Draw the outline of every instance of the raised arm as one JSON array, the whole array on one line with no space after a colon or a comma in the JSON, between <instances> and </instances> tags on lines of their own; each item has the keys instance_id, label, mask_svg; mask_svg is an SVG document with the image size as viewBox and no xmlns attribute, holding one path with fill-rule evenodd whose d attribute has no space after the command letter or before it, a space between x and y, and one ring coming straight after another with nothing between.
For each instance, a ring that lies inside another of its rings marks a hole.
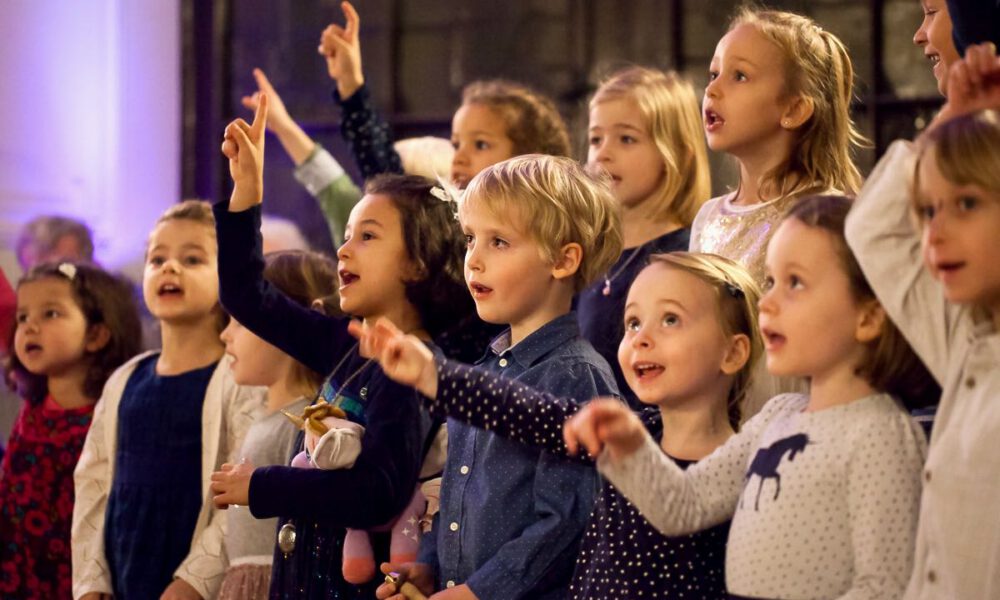
<instances>
[{"instance_id":1,"label":"raised arm","mask_svg":"<svg viewBox=\"0 0 1000 600\"><path fill-rule=\"evenodd\" d=\"M233 317L259 336L317 372L326 374L355 344L347 333L347 320L333 318L298 304L284 295L263 278L264 265L260 227L262 192L264 132L268 100L266 94L261 97L252 127L239 118L227 127L223 150L229 160L234 185L231 200L213 205L219 250L220 301Z\"/></svg>"},{"instance_id":2,"label":"raised arm","mask_svg":"<svg viewBox=\"0 0 1000 600\"><path fill-rule=\"evenodd\" d=\"M345 25L330 24L322 33L318 51L326 60L329 75L338 85L333 99L342 107L341 131L353 154L365 180L382 173L403 173L402 163L398 154L392 146L393 141L390 127L375 111L367 88L364 84L359 36L360 18L352 5L344 1L341 5L344 14Z\"/></svg>"}]
</instances>

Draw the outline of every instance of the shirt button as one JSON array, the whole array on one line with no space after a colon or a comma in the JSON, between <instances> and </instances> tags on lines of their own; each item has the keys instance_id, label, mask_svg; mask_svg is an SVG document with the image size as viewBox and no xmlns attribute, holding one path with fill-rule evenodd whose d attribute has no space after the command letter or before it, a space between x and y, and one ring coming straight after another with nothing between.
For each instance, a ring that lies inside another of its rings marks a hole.
<instances>
[{"instance_id":1,"label":"shirt button","mask_svg":"<svg viewBox=\"0 0 1000 600\"><path fill-rule=\"evenodd\" d=\"M452 522L449 526L450 530L454 532L458 531L460 525L456 522Z\"/></svg>"},{"instance_id":2,"label":"shirt button","mask_svg":"<svg viewBox=\"0 0 1000 600\"><path fill-rule=\"evenodd\" d=\"M508 360L505 358L501 358L499 361L499 366L502 367L506 367L508 364Z\"/></svg>"},{"instance_id":3,"label":"shirt button","mask_svg":"<svg viewBox=\"0 0 1000 600\"><path fill-rule=\"evenodd\" d=\"M448 580L446 583L446 587L448 588L452 588L455 586L455 582L452 580Z\"/></svg>"},{"instance_id":4,"label":"shirt button","mask_svg":"<svg viewBox=\"0 0 1000 600\"><path fill-rule=\"evenodd\" d=\"M931 480L931 472L929 469L924 471L924 477L925 483L929 483Z\"/></svg>"},{"instance_id":5,"label":"shirt button","mask_svg":"<svg viewBox=\"0 0 1000 600\"><path fill-rule=\"evenodd\" d=\"M460 472L463 476L464 475L468 474L470 470L468 466L464 465L460 467Z\"/></svg>"},{"instance_id":6,"label":"shirt button","mask_svg":"<svg viewBox=\"0 0 1000 600\"><path fill-rule=\"evenodd\" d=\"M935 583L936 581L936 575L935 571L931 570L929 570L927 574L927 578L930 583Z\"/></svg>"},{"instance_id":7,"label":"shirt button","mask_svg":"<svg viewBox=\"0 0 1000 600\"><path fill-rule=\"evenodd\" d=\"M967 388L974 388L976 384L975 378L971 376L965 380L965 384Z\"/></svg>"}]
</instances>

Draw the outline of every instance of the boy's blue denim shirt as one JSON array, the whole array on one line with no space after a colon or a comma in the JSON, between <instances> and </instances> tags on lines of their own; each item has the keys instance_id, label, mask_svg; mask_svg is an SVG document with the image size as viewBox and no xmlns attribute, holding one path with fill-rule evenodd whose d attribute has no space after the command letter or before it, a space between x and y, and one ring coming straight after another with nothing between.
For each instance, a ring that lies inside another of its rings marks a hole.
<instances>
[{"instance_id":1,"label":"boy's blue denim shirt","mask_svg":"<svg viewBox=\"0 0 1000 600\"><path fill-rule=\"evenodd\" d=\"M448 425L449 448L442 489L440 511L435 518L434 530L422 538L420 560L435 567L439 586L443 588L464 583L482 600L530 597L544 599L565 597L575 563L578 545L599 490L599 478L593 468L497 436L449 418ZM554 319L511 348L509 329L496 338L478 365L541 390L586 401L598 396L618 396L614 375L607 363L581 335L574 312Z\"/></svg>"}]
</instances>

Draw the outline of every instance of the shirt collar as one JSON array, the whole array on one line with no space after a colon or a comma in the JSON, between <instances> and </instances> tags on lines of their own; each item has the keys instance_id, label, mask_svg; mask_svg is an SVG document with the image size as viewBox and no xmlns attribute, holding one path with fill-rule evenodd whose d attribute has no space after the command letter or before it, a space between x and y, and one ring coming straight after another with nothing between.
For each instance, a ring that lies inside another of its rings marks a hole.
<instances>
[{"instance_id":1,"label":"shirt collar","mask_svg":"<svg viewBox=\"0 0 1000 600\"><path fill-rule=\"evenodd\" d=\"M511 332L509 328L493 340L489 347L486 358L492 354L499 357L508 351L519 364L529 367L555 349L580 335L576 312L572 311L552 320L530 334L511 349Z\"/></svg>"}]
</instances>

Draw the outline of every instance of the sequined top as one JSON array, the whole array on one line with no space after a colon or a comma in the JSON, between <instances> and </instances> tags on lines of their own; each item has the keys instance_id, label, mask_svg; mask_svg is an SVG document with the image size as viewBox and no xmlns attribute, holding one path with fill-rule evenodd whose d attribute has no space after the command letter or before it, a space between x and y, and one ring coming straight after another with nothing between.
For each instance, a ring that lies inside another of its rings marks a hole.
<instances>
[{"instance_id":1,"label":"sequined top","mask_svg":"<svg viewBox=\"0 0 1000 600\"><path fill-rule=\"evenodd\" d=\"M759 284L763 286L765 275L765 261L767 245L784 216L794 203L797 196L784 196L770 201L748 205L733 205L736 192L708 200L700 209L692 225L690 252L714 253L738 262L745 267ZM807 393L808 384L802 378L776 377L767 373L762 359L755 369L751 386L741 408L744 422L757 413L770 398L783 393ZM835 190L828 190L822 193L839 193Z\"/></svg>"},{"instance_id":2,"label":"sequined top","mask_svg":"<svg viewBox=\"0 0 1000 600\"><path fill-rule=\"evenodd\" d=\"M794 198L789 196L751 205L736 205L732 203L735 196L735 192L708 200L699 211L692 225L690 251L712 253L729 258L742 264L758 282L764 283L764 264L767 245Z\"/></svg>"}]
</instances>

